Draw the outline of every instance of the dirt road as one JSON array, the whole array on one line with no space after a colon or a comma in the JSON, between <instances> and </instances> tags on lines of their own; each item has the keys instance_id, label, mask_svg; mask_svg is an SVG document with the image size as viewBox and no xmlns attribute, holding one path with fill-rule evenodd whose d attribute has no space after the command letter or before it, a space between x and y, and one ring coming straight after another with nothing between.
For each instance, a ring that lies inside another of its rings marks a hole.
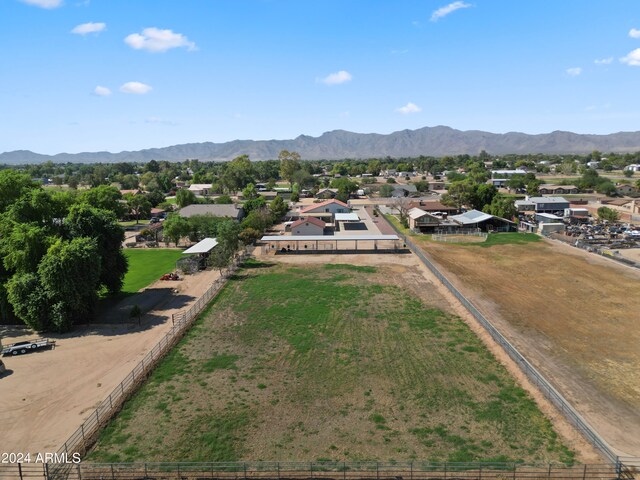
<instances>
[{"instance_id":1,"label":"dirt road","mask_svg":"<svg viewBox=\"0 0 640 480\"><path fill-rule=\"evenodd\" d=\"M81 327L69 334L52 336L57 342L55 350L37 352L4 359L8 371L0 380L0 424L2 428L1 452L43 453L56 451L100 402L113 390L166 333L171 326L171 314L186 309L219 277L218 271L204 271L178 282L157 282L146 289L160 291L155 307L142 317L142 324L108 325ZM4 344L34 337L33 333L17 330L2 332Z\"/></svg>"}]
</instances>

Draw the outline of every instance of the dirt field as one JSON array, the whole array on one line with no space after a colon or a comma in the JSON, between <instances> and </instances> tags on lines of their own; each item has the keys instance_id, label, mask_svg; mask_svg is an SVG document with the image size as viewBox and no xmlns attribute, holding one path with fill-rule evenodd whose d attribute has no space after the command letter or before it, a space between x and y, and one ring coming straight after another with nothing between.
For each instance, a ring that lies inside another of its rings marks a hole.
<instances>
[{"instance_id":1,"label":"dirt field","mask_svg":"<svg viewBox=\"0 0 640 480\"><path fill-rule=\"evenodd\" d=\"M516 245L499 245L488 247L454 245L422 241L423 249L450 274L450 278L553 383L621 455L640 456L640 319L640 271L565 245L549 241Z\"/></svg>"},{"instance_id":2,"label":"dirt field","mask_svg":"<svg viewBox=\"0 0 640 480\"><path fill-rule=\"evenodd\" d=\"M562 440L557 440L549 422L465 324L449 313L456 308L413 255L312 255L301 257L267 257L271 264L245 270L232 282L207 314L191 331L104 433L88 460L101 461L219 460L424 459L459 461L474 459L566 460L572 456L559 442L574 448L580 461L598 461L594 454L562 421L552 418ZM360 265L327 267L329 262ZM542 408L552 410L541 400Z\"/></svg>"},{"instance_id":3,"label":"dirt field","mask_svg":"<svg viewBox=\"0 0 640 480\"><path fill-rule=\"evenodd\" d=\"M189 307L193 300L199 297L219 275L217 271L209 271L190 276L179 282L157 282L146 289L145 305L155 304L155 308L143 317L141 328L137 324L117 325L99 325L79 328L70 334L49 336L57 340L57 348L50 350L4 358L8 371L0 379L0 424L2 428L1 452L54 453L80 425L98 403L110 393L171 327L171 314ZM2 330L3 343L7 344L26 339L33 338L34 334L21 330ZM128 306L137 299L132 296L124 301ZM128 312L131 307L122 307Z\"/></svg>"}]
</instances>

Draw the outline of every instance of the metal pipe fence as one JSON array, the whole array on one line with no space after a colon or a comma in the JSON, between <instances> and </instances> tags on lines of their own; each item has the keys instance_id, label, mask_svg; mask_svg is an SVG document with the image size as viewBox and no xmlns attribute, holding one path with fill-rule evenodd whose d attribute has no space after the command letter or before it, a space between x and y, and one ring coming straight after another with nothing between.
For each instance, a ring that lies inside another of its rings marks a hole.
<instances>
[{"instance_id":1,"label":"metal pipe fence","mask_svg":"<svg viewBox=\"0 0 640 480\"><path fill-rule=\"evenodd\" d=\"M173 325L168 332L134 368L125 378L98 406L84 421L80 426L64 443L57 452L59 458L71 458L72 454L77 453L84 455L96 440L102 427L107 423L146 378L156 365L164 356L183 336L199 314L209 302L222 288L231 274L234 273L247 256L243 254L236 258L226 273L215 281L205 292L188 310L176 313L172 318Z\"/></svg>"},{"instance_id":2,"label":"metal pipe fence","mask_svg":"<svg viewBox=\"0 0 640 480\"><path fill-rule=\"evenodd\" d=\"M416 461L410 462L364 462L330 462L208 462L156 463L71 463L62 475L55 473L49 464L24 464L0 465L0 480L22 480L34 478L76 480L131 480L172 479L191 480L217 479L240 480L257 479L261 480L272 479L309 480L315 478L326 480L471 480L619 480L626 477L613 464L570 465L556 464L529 465L518 463L437 463Z\"/></svg>"},{"instance_id":3,"label":"metal pipe fence","mask_svg":"<svg viewBox=\"0 0 640 480\"><path fill-rule=\"evenodd\" d=\"M529 380L538 387L541 392L556 406L569 422L607 459L615 465L619 462L618 456L609 445L595 430L551 384L499 331L440 271L427 257L422 250L418 247L391 222L388 222L409 248L463 305L516 363Z\"/></svg>"}]
</instances>

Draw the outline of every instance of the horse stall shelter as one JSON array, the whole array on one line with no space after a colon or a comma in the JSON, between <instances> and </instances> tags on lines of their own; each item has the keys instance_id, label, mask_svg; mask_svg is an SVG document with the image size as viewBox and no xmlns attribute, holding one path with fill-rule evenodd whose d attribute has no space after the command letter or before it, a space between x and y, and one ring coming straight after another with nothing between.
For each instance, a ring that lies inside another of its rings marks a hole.
<instances>
[{"instance_id":1,"label":"horse stall shelter","mask_svg":"<svg viewBox=\"0 0 640 480\"><path fill-rule=\"evenodd\" d=\"M397 235L347 235L325 236L316 235L304 236L293 236L276 235L274 236L263 236L260 241L262 245L262 251L266 254L293 254L316 253L398 253L407 249Z\"/></svg>"}]
</instances>

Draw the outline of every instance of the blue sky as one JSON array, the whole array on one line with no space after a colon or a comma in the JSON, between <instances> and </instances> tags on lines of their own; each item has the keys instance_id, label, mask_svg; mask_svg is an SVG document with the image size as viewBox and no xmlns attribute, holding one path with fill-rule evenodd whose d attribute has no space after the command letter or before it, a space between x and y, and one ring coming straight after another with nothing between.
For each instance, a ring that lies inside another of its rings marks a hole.
<instances>
[{"instance_id":1,"label":"blue sky","mask_svg":"<svg viewBox=\"0 0 640 480\"><path fill-rule=\"evenodd\" d=\"M23 149L44 153L133 150L193 142L222 142L237 139L283 139L341 129L365 133L383 133L443 124L463 130L539 133L561 130L598 134L640 130L640 0L257 0L0 0L0 152Z\"/></svg>"}]
</instances>

